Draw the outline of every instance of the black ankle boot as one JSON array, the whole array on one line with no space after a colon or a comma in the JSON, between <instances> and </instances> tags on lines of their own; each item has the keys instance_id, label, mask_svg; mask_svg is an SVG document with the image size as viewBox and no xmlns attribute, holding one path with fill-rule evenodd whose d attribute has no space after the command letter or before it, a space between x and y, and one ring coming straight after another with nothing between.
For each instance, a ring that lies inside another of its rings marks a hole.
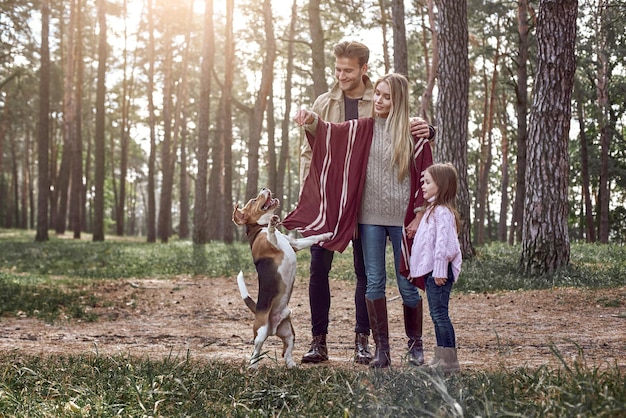
<instances>
[{"instance_id":1,"label":"black ankle boot","mask_svg":"<svg viewBox=\"0 0 626 418\"><path fill-rule=\"evenodd\" d=\"M369 364L372 360L373 356L369 350L368 341L368 335L364 333L356 333L355 338L355 362L359 364Z\"/></svg>"},{"instance_id":2,"label":"black ankle boot","mask_svg":"<svg viewBox=\"0 0 626 418\"><path fill-rule=\"evenodd\" d=\"M302 363L318 363L328 361L328 355L326 341L326 334L321 334L323 335L313 336L313 339L311 343L310 349L302 358Z\"/></svg>"}]
</instances>

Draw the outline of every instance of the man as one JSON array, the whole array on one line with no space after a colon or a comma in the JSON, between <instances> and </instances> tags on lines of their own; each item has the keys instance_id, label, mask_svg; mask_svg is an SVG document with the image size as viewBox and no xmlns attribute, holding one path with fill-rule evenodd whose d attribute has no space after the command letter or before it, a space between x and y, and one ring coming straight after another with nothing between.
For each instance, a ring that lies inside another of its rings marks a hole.
<instances>
[{"instance_id":1,"label":"man","mask_svg":"<svg viewBox=\"0 0 626 418\"><path fill-rule=\"evenodd\" d=\"M311 109L327 122L337 123L359 118L372 116L374 88L372 83L367 75L369 55L369 49L361 42L343 41L334 47L335 63L335 76L337 81L330 91L318 96ZM326 342L329 323L330 297L329 273L331 268L334 252L317 245L310 248L311 254L309 292L312 332L313 337L309 351L302 358L302 363L317 363L329 360ZM368 341L370 329L365 297L366 285L367 281L360 238L355 236L352 241L354 267L357 280L355 292L356 323L355 328L355 347L354 360L360 364L369 364L373 357L369 350ZM300 180L302 185L309 171L311 160L311 149L308 141L304 141L301 155ZM413 118L411 132L418 138L434 136L434 129L421 119ZM414 320L419 327L419 338L412 350L418 357L417 361L423 364L423 351L421 342L422 306L420 301L419 308L419 317Z\"/></svg>"}]
</instances>

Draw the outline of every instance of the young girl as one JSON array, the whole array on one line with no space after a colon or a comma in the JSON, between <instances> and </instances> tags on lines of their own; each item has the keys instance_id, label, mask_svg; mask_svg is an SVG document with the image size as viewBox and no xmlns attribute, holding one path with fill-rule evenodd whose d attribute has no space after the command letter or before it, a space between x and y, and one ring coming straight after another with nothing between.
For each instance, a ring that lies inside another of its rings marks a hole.
<instances>
[{"instance_id":1,"label":"young girl","mask_svg":"<svg viewBox=\"0 0 626 418\"><path fill-rule=\"evenodd\" d=\"M425 277L425 286L431 317L433 321L437 345L434 358L430 363L431 367L439 369L445 373L456 373L460 371L457 355L454 329L450 319L448 309L452 285L458 277L461 267L462 259L458 237L459 217L455 207L457 188L457 172L452 164L433 164L425 170L422 188L424 199L426 200L425 211L414 238L410 259L410 277Z\"/></svg>"}]
</instances>

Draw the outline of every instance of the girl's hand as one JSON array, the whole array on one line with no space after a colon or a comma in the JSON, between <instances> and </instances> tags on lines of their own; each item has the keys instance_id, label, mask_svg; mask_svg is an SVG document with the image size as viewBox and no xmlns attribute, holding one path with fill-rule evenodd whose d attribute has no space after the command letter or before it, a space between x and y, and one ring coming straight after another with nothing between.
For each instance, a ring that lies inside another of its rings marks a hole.
<instances>
[{"instance_id":1,"label":"girl's hand","mask_svg":"<svg viewBox=\"0 0 626 418\"><path fill-rule=\"evenodd\" d=\"M447 280L447 278L445 277L441 277L439 278L434 278L435 284L438 286L442 286L446 284Z\"/></svg>"}]
</instances>

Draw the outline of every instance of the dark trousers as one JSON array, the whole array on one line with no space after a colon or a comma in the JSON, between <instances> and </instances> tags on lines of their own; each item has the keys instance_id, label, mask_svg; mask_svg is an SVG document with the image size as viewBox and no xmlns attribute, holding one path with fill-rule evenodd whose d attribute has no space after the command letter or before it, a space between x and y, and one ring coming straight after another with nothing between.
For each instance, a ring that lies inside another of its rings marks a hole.
<instances>
[{"instance_id":1,"label":"dark trousers","mask_svg":"<svg viewBox=\"0 0 626 418\"><path fill-rule=\"evenodd\" d=\"M310 250L311 255L309 292L312 332L313 336L328 334L330 304L331 300L329 280L329 275L335 253L315 244ZM353 239L353 260L356 277L356 285L354 299L355 303L356 319L355 332L369 334L369 322L365 298L365 294L367 282L360 239Z\"/></svg>"}]
</instances>

